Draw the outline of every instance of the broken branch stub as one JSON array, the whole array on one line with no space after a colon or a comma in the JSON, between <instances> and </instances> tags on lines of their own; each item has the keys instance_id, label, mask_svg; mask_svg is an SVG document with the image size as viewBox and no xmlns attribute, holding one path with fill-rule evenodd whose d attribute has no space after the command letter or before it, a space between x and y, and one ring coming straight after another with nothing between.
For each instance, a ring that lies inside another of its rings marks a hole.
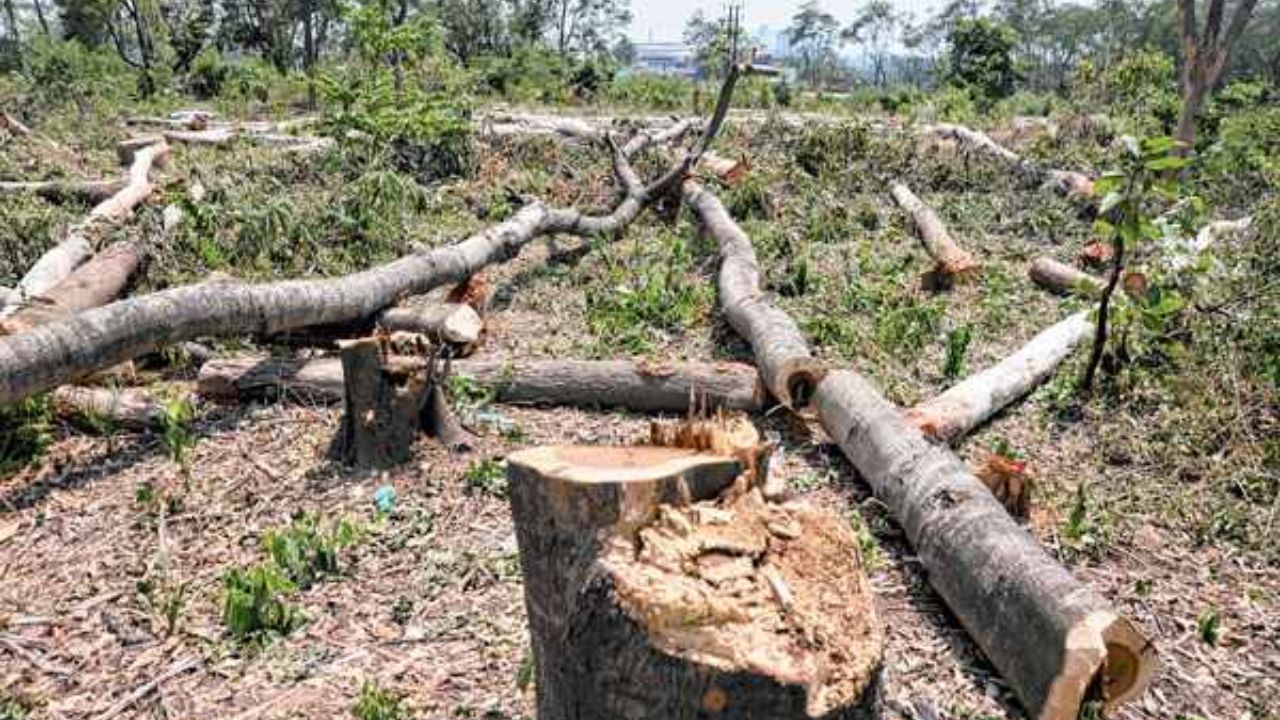
<instances>
[{"instance_id":1,"label":"broken branch stub","mask_svg":"<svg viewBox=\"0 0 1280 720\"><path fill-rule=\"evenodd\" d=\"M746 468L737 458L708 451L650 445L626 447L553 446L529 449L508 457L509 493L520 553L535 664L538 716L544 720L576 718L678 720L713 717L771 720L869 717L884 644L851 528L833 513L799 504L773 505L740 480Z\"/></svg>"}]
</instances>

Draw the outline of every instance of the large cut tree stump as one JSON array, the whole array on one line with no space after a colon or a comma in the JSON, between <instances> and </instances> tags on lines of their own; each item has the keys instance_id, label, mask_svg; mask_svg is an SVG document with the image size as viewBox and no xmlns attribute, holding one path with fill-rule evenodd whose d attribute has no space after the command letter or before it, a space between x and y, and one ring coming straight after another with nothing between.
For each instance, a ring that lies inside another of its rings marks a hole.
<instances>
[{"instance_id":1,"label":"large cut tree stump","mask_svg":"<svg viewBox=\"0 0 1280 720\"><path fill-rule=\"evenodd\" d=\"M419 417L429 389L418 374L404 367L388 364L377 339L367 338L343 343L341 351L344 381L344 412L338 450L344 462L362 467L388 467L407 461L420 427Z\"/></svg>"},{"instance_id":2,"label":"large cut tree stump","mask_svg":"<svg viewBox=\"0 0 1280 720\"><path fill-rule=\"evenodd\" d=\"M752 453L739 453L741 436L735 433L728 443L701 443L727 452L655 446L613 447L538 447L508 457L511 505L518 538L536 670L539 720L630 720L842 718L870 718L883 646L856 540L847 522L830 512L798 504L771 505L748 480Z\"/></svg>"}]
</instances>

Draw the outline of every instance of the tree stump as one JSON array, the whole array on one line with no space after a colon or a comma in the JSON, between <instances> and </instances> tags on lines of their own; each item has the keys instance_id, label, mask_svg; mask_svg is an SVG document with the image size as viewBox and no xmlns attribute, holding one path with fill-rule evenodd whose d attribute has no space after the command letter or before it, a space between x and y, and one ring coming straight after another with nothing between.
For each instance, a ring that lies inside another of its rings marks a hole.
<instances>
[{"instance_id":1,"label":"tree stump","mask_svg":"<svg viewBox=\"0 0 1280 720\"><path fill-rule=\"evenodd\" d=\"M384 468L410 460L412 445L419 432L421 411L427 398L428 386L420 374L402 364L390 365L377 338L366 338L340 343L344 382L344 412L337 451L345 463L362 467Z\"/></svg>"},{"instance_id":2,"label":"tree stump","mask_svg":"<svg viewBox=\"0 0 1280 720\"><path fill-rule=\"evenodd\" d=\"M743 454L650 445L626 447L552 446L526 450L508 457L509 491L519 546L536 670L539 720L629 720L843 718L870 718L883 646L856 540L848 523L830 512L796 504L778 505L767 502L745 472L753 462Z\"/></svg>"}]
</instances>

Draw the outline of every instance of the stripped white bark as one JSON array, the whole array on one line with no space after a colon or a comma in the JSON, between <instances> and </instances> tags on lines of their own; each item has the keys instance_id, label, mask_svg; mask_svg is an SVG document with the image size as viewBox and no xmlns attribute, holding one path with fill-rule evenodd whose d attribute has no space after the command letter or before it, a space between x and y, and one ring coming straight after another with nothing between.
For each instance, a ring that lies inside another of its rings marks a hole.
<instances>
[{"instance_id":1,"label":"stripped white bark","mask_svg":"<svg viewBox=\"0 0 1280 720\"><path fill-rule=\"evenodd\" d=\"M169 147L163 141L136 150L135 156L128 172L126 185L117 193L93 208L85 220L72 227L64 241L45 253L19 282L19 289L26 298L40 297L69 276L76 267L91 257L94 251L91 236L101 228L119 223L151 194L153 187L149 177L153 166L160 166L168 159Z\"/></svg>"},{"instance_id":2,"label":"stripped white bark","mask_svg":"<svg viewBox=\"0 0 1280 720\"><path fill-rule=\"evenodd\" d=\"M1091 298L1099 296L1103 290L1104 284L1102 280L1081 270L1047 257L1040 257L1035 260L1029 270L1030 277L1034 282L1055 293L1066 295L1077 295L1082 297Z\"/></svg>"},{"instance_id":3,"label":"stripped white bark","mask_svg":"<svg viewBox=\"0 0 1280 720\"><path fill-rule=\"evenodd\" d=\"M1090 338L1094 328L1087 311L1077 313L1043 331L1012 355L993 366L971 376L937 396L908 411L907 418L928 437L946 442L957 441L1050 378L1062 362L1078 347Z\"/></svg>"}]
</instances>

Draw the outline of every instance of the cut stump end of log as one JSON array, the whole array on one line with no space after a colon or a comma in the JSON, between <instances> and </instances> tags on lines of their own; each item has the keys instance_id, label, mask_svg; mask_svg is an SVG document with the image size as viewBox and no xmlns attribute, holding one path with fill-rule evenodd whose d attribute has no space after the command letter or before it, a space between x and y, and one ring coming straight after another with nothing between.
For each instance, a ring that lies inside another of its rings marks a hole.
<instances>
[{"instance_id":1,"label":"cut stump end of log","mask_svg":"<svg viewBox=\"0 0 1280 720\"><path fill-rule=\"evenodd\" d=\"M819 359L808 357L794 357L783 362L773 376L774 386L769 389L781 405L799 411L809 406L819 385L826 373L826 367Z\"/></svg>"},{"instance_id":2,"label":"cut stump end of log","mask_svg":"<svg viewBox=\"0 0 1280 720\"><path fill-rule=\"evenodd\" d=\"M1039 715L1040 720L1074 720L1086 702L1100 698L1108 711L1140 696L1158 671L1159 663L1154 645L1128 620L1107 611L1096 611L1079 620L1068 632L1069 641L1059 675L1054 681Z\"/></svg>"},{"instance_id":3,"label":"cut stump end of log","mask_svg":"<svg viewBox=\"0 0 1280 720\"><path fill-rule=\"evenodd\" d=\"M738 481L747 468L741 459L695 449L651 446L615 447L560 446L533 448L507 457L511 504L519 542L537 677L539 718L551 720L585 717L676 718L717 717L788 719L868 717L883 653L883 639L851 527L831 512L802 505L775 505Z\"/></svg>"}]
</instances>

